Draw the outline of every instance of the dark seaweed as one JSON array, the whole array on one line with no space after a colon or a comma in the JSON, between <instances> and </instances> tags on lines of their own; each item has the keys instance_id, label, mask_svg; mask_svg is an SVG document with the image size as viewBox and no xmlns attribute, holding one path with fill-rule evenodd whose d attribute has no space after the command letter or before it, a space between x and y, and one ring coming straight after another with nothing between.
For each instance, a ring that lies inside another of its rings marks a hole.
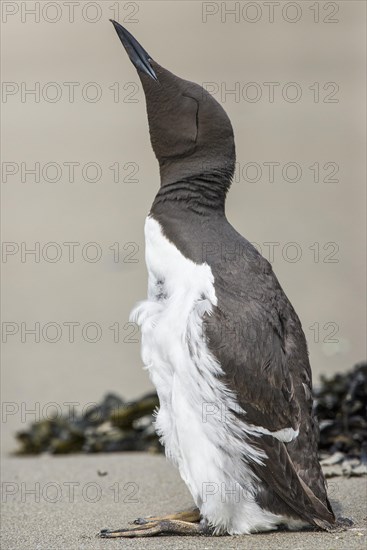
<instances>
[{"instance_id":1,"label":"dark seaweed","mask_svg":"<svg viewBox=\"0 0 367 550\"><path fill-rule=\"evenodd\" d=\"M163 449L154 430L154 412L159 406L157 394L152 393L134 401L127 402L117 395L110 393L97 405L82 414L75 412L71 415L61 415L35 422L26 430L15 434L20 446L18 453L22 455L37 454L47 452L53 454L137 451L162 452ZM347 458L356 458L363 463L367 464L367 363L359 363L351 370L343 374L338 374L330 378L322 377L320 386L314 389L314 408L320 427L319 451L324 455L340 452Z\"/></svg>"}]
</instances>

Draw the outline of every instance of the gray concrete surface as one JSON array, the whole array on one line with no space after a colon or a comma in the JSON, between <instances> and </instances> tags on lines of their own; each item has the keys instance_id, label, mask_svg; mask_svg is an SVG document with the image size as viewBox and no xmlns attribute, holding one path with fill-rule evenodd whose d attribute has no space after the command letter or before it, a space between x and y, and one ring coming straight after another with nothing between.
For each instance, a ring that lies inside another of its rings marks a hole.
<instances>
[{"instance_id":1,"label":"gray concrete surface","mask_svg":"<svg viewBox=\"0 0 367 550\"><path fill-rule=\"evenodd\" d=\"M236 537L173 537L163 536L159 538L102 540L94 536L102 528L116 528L127 526L128 522L140 516L176 511L192 505L191 497L176 471L162 455L130 454L72 456L64 457L4 458L2 466L2 513L1 550L111 550L125 548L156 550L233 549L241 548L270 550L346 550L366 548L366 482L360 478L335 478L329 482L329 494L337 511L355 521L353 528L339 533L309 532L286 532ZM101 477L97 471L108 473Z\"/></svg>"}]
</instances>

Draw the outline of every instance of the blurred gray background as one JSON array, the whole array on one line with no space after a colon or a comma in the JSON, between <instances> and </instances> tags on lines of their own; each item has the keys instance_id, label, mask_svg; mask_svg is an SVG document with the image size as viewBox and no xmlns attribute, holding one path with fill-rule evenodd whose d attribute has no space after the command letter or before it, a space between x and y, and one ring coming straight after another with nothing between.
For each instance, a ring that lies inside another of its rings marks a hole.
<instances>
[{"instance_id":1,"label":"blurred gray background","mask_svg":"<svg viewBox=\"0 0 367 550\"><path fill-rule=\"evenodd\" d=\"M232 224L271 260L279 280L301 319L308 340L314 378L345 370L365 357L365 3L360 1L287 3L243 2L155 1L127 2L2 2L2 200L3 207L2 384L4 449L13 448L12 432L72 401L82 408L112 390L132 399L152 388L147 374L141 367L139 335L127 321L132 306L146 295L143 231L144 221L159 185L158 167L150 145L144 99L137 75L108 20L112 16L126 26L159 63L181 77L206 85L223 104L232 121L236 137L238 170L227 204L227 214Z\"/></svg>"}]
</instances>

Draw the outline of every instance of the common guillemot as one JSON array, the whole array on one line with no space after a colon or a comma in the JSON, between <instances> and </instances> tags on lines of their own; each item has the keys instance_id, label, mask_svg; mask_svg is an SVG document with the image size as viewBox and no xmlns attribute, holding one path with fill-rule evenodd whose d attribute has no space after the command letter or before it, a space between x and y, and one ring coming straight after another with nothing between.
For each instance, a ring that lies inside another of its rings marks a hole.
<instances>
[{"instance_id":1,"label":"common guillemot","mask_svg":"<svg viewBox=\"0 0 367 550\"><path fill-rule=\"evenodd\" d=\"M268 261L230 225L225 215L225 201L233 176L235 164L234 136L230 120L218 102L199 85L179 78L156 63L129 32L113 20L116 31L138 73L145 93L151 142L160 167L161 185L145 223L146 261L148 272L148 297L133 310L131 318L141 326L143 361L157 390L160 406L156 419L156 428L168 456L177 466L196 504L196 509L166 516L137 519L133 528L100 531L103 538L150 536L165 533L186 534L246 534L277 529L281 526L295 529L310 525L329 530L336 522L327 494L325 481L317 456L318 427L312 412L311 373L305 336L298 317L282 289Z\"/></svg>"}]
</instances>

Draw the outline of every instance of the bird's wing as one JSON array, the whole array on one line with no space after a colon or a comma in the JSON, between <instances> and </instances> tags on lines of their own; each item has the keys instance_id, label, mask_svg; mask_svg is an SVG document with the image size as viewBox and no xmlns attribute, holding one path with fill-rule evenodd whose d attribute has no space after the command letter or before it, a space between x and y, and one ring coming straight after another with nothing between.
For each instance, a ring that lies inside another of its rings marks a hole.
<instances>
[{"instance_id":1,"label":"bird's wing","mask_svg":"<svg viewBox=\"0 0 367 550\"><path fill-rule=\"evenodd\" d=\"M267 457L263 464L253 463L251 466L256 475L266 484L267 489L259 495L259 499L264 507L275 513L280 513L288 516L287 509L293 511L301 518L324 529L328 529L336 520L328 500L325 502L318 498L308 485L303 481L296 471L295 466L288 453L287 444L277 440L272 436L265 435L255 441L253 438L252 443L264 451ZM286 507L280 510L279 501L274 502L274 493Z\"/></svg>"},{"instance_id":2,"label":"bird's wing","mask_svg":"<svg viewBox=\"0 0 367 550\"><path fill-rule=\"evenodd\" d=\"M300 425L301 409L299 386L303 383L310 389L311 380L305 340L301 328L295 334L287 335L289 321L280 316L276 296L269 297L267 302L261 296L239 295L234 289L233 294L228 292L228 284L222 297L220 284L216 284L218 306L210 317L205 320L205 331L209 348L220 364L222 368L226 385L235 391L240 406L246 411L246 422L264 433L273 432L280 440L289 441L293 439ZM293 349L298 345L301 349Z\"/></svg>"},{"instance_id":3,"label":"bird's wing","mask_svg":"<svg viewBox=\"0 0 367 550\"><path fill-rule=\"evenodd\" d=\"M300 475L287 449L299 436L300 429L302 440L306 446L300 451L306 455L303 465L307 462L307 452L310 456L309 468L316 473L324 483L317 459L317 444L313 434L305 434L310 424L311 406L311 375L305 338L298 318L268 265L264 264L257 274L257 285L240 287L222 283L219 275L216 279L218 306L205 322L205 331L209 349L222 367L224 384L235 394L240 410L238 417L243 423L245 433L254 446L266 453L264 464L251 464L255 473L281 500L300 517L321 527L334 522L334 516L325 498L319 499ZM226 271L226 280L229 272L229 267Z\"/></svg>"}]
</instances>

